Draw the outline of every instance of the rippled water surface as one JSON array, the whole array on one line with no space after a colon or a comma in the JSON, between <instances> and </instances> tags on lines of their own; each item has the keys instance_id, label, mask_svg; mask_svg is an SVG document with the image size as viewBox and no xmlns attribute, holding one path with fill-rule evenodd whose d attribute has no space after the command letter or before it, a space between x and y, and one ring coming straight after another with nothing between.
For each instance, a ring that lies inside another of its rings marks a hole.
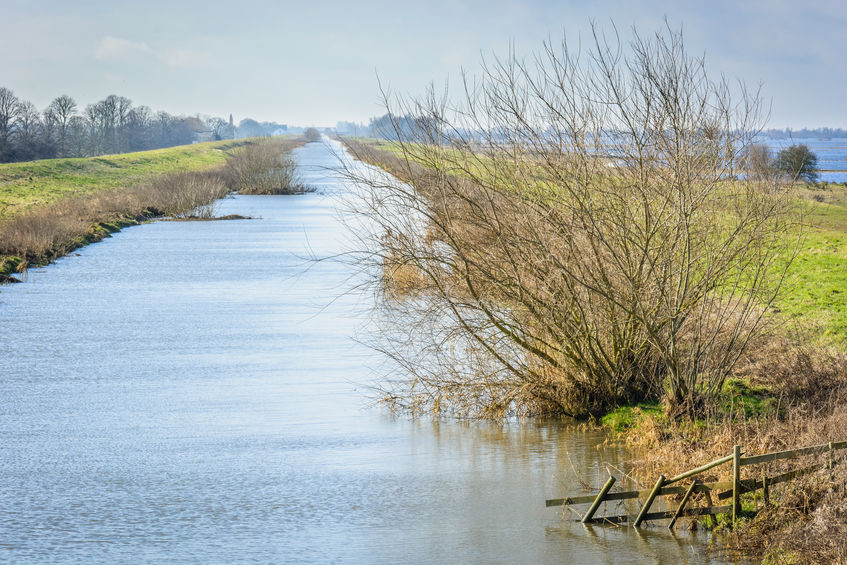
<instances>
[{"instance_id":1,"label":"rippled water surface","mask_svg":"<svg viewBox=\"0 0 847 565\"><path fill-rule=\"evenodd\" d=\"M626 456L618 448L602 446L604 437L555 422L493 424L394 420L372 404L366 388L376 361L371 352L350 338L367 322L361 297L350 293L332 301L350 282L349 265L304 260L310 253L322 258L344 250L348 237L338 222L334 195L345 191L344 183L323 168L336 162L327 144L313 143L295 152L305 182L320 189L314 194L284 197L241 196L221 201L218 211L258 217L252 220L211 222L158 222L130 228L48 267L32 271L25 283L0 288L0 563L702 563L707 534L669 533L661 525L644 529L587 528L544 506L544 499L581 491L573 469L596 487L606 478L606 464L617 464Z\"/></svg>"}]
</instances>

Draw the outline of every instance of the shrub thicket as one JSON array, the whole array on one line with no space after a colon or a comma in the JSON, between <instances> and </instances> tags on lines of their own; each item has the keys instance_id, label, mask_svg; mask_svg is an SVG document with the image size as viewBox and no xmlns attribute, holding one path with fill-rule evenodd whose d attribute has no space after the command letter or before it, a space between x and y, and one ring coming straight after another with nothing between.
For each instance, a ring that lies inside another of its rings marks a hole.
<instances>
[{"instance_id":1,"label":"shrub thicket","mask_svg":"<svg viewBox=\"0 0 847 565\"><path fill-rule=\"evenodd\" d=\"M742 174L742 181L728 182L746 166L744 157L760 126L759 97L710 79L702 60L688 56L680 34L670 31L647 39L636 36L627 53L597 36L590 55L547 44L531 66L513 55L484 65L482 75L466 82L458 104L432 92L420 100L386 100L390 116L417 116L414 129L396 128L395 156L368 154L365 147L350 145L363 159L381 163L405 182L353 168L347 173L364 190L358 205L382 231L365 246L365 257L392 274L402 270L405 280L419 279L421 286L412 298L394 302L383 317L388 322L379 344L404 368L404 376L386 386L386 398L396 405L418 411L451 410L473 416L552 412L580 415L600 413L612 406L648 399L664 399L676 414L697 412L719 391L752 337L762 329L766 310L776 297L792 254L790 211L776 179Z\"/></svg>"}]
</instances>

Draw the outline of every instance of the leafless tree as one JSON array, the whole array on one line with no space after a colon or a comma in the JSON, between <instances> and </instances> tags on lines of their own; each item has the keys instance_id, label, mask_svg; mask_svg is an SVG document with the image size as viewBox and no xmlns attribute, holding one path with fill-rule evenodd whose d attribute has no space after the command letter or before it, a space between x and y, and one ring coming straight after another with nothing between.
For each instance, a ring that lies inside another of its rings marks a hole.
<instances>
[{"instance_id":1,"label":"leafless tree","mask_svg":"<svg viewBox=\"0 0 847 565\"><path fill-rule=\"evenodd\" d=\"M67 157L82 157L88 154L88 124L85 118L79 115L75 115L70 118L66 131L66 138L65 149Z\"/></svg>"},{"instance_id":2,"label":"leafless tree","mask_svg":"<svg viewBox=\"0 0 847 565\"><path fill-rule=\"evenodd\" d=\"M208 126L212 132L214 139L224 139L225 131L229 126L228 122L223 119L219 117L213 117L206 121Z\"/></svg>"},{"instance_id":3,"label":"leafless tree","mask_svg":"<svg viewBox=\"0 0 847 565\"><path fill-rule=\"evenodd\" d=\"M19 101L12 91L4 87L0 87L0 159L9 144L12 131L18 113L19 105Z\"/></svg>"},{"instance_id":4,"label":"leafless tree","mask_svg":"<svg viewBox=\"0 0 847 565\"><path fill-rule=\"evenodd\" d=\"M749 174L754 175L760 179L765 179L772 178L775 173L774 161L770 150L766 145L759 143L751 143L744 155L744 168Z\"/></svg>"},{"instance_id":5,"label":"leafless tree","mask_svg":"<svg viewBox=\"0 0 847 565\"><path fill-rule=\"evenodd\" d=\"M58 138L57 140L59 156L67 156L67 133L69 122L76 112L77 106L73 98L67 95L61 95L54 99L50 104L45 113L56 125Z\"/></svg>"},{"instance_id":6,"label":"leafless tree","mask_svg":"<svg viewBox=\"0 0 847 565\"><path fill-rule=\"evenodd\" d=\"M34 158L39 154L36 146L43 131L43 125L40 112L31 102L25 101L18 104L17 131L17 144L25 158Z\"/></svg>"},{"instance_id":7,"label":"leafless tree","mask_svg":"<svg viewBox=\"0 0 847 565\"><path fill-rule=\"evenodd\" d=\"M596 27L590 49L578 51L548 42L530 61L513 54L484 62L479 76L464 76L458 100L432 89L422 99L385 98L389 116L414 116L415 128L397 126L393 156L350 142L358 156L393 172L402 182L372 170L349 167L346 173L363 189L356 204L378 227L363 245L365 261L382 273L377 281L386 292L379 346L403 367L403 375L385 384L385 397L396 406L420 411L450 410L473 416L552 412L586 415L623 403L664 398L677 413L693 413L718 392L752 338L761 331L768 308L777 296L797 242L785 234L791 226L791 208L775 179L744 174L744 156L765 121L758 93L708 76L703 59L687 55L681 33L668 29L647 37L636 34L626 46L615 35L609 41Z\"/></svg>"},{"instance_id":8,"label":"leafless tree","mask_svg":"<svg viewBox=\"0 0 847 565\"><path fill-rule=\"evenodd\" d=\"M0 87L0 161L13 161L70 156L82 156L143 150L192 143L195 139L196 132L205 130L209 126L197 117L173 116L162 111L155 116L147 106L133 107L130 99L112 94L98 102L87 105L81 116L77 112L77 105L71 96L63 95L56 97L40 115L31 103L17 98L11 90Z\"/></svg>"}]
</instances>

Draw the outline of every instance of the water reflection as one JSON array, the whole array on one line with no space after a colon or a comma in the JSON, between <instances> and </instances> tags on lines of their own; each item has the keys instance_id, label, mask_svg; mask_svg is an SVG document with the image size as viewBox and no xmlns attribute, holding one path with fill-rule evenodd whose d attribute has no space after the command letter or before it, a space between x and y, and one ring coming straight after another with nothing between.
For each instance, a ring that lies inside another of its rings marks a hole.
<instances>
[{"instance_id":1,"label":"water reflection","mask_svg":"<svg viewBox=\"0 0 847 565\"><path fill-rule=\"evenodd\" d=\"M697 533L585 527L544 506L544 500L578 491L581 479L597 486L627 455L600 434L557 420L500 423L411 420L387 416L362 392L378 359L350 338L365 321L362 295L336 296L351 276L342 263L322 262L304 268L304 255L332 256L349 243L337 220L333 194L346 188L327 169L335 160L325 145L313 143L297 152L305 182L319 188L317 193L292 197L238 197L221 201L219 213L253 216L262 219L230 222L157 223L134 227L30 275L27 283L3 288L0 294L0 399L0 561L19 563L255 562L444 563L702 563L707 536Z\"/></svg>"}]
</instances>

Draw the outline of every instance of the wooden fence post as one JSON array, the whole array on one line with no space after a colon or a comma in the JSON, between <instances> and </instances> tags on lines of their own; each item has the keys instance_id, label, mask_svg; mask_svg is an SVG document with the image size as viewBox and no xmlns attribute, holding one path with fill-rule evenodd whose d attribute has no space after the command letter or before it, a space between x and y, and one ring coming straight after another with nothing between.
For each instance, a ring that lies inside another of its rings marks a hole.
<instances>
[{"instance_id":1,"label":"wooden fence post","mask_svg":"<svg viewBox=\"0 0 847 565\"><path fill-rule=\"evenodd\" d=\"M763 498L765 508L770 505L769 498L769 490L770 486L768 480L767 473L763 471L762 485L763 483Z\"/></svg>"},{"instance_id":2,"label":"wooden fence post","mask_svg":"<svg viewBox=\"0 0 847 565\"><path fill-rule=\"evenodd\" d=\"M590 521L602 502L606 495L615 483L616 479L610 475L608 480L604 485L589 509L583 517L581 521L584 524Z\"/></svg>"},{"instance_id":3,"label":"wooden fence post","mask_svg":"<svg viewBox=\"0 0 847 565\"><path fill-rule=\"evenodd\" d=\"M704 493L709 507L713 507L714 505L713 499L710 490L706 490ZM716 517L711 514L707 515L709 527L713 527L717 525L716 521Z\"/></svg>"},{"instance_id":4,"label":"wooden fence post","mask_svg":"<svg viewBox=\"0 0 847 565\"><path fill-rule=\"evenodd\" d=\"M677 509L668 526L668 530L672 530L676 522L683 512L686 504L688 501L695 487L699 482L698 480L694 480L689 487L685 493Z\"/></svg>"},{"instance_id":5,"label":"wooden fence post","mask_svg":"<svg viewBox=\"0 0 847 565\"><path fill-rule=\"evenodd\" d=\"M741 509L741 503L740 498L741 492L740 469L741 471L740 460L741 450L739 445L735 445L733 449L733 483L732 506L732 523L734 524L737 519L740 515Z\"/></svg>"},{"instance_id":6,"label":"wooden fence post","mask_svg":"<svg viewBox=\"0 0 847 565\"><path fill-rule=\"evenodd\" d=\"M834 467L834 447L833 442L829 442L828 447L828 460L827 465L829 470L832 470Z\"/></svg>"},{"instance_id":7,"label":"wooden fence post","mask_svg":"<svg viewBox=\"0 0 847 565\"><path fill-rule=\"evenodd\" d=\"M665 475L660 475L653 489L650 493L645 503L633 524L634 528L640 526L646 515L651 505L664 483L666 479Z\"/></svg>"}]
</instances>

